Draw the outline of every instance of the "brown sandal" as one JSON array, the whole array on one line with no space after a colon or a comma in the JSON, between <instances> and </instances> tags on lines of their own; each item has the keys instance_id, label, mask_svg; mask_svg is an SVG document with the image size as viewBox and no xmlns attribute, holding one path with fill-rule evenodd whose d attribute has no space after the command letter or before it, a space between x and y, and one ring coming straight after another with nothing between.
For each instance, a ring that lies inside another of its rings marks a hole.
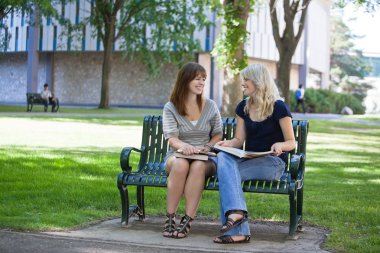
<instances>
[{"instance_id":1,"label":"brown sandal","mask_svg":"<svg viewBox=\"0 0 380 253\"><path fill-rule=\"evenodd\" d=\"M173 234L176 228L175 225L175 218L176 214L174 213L170 214L168 213L166 214L167 218L165 222L163 233L163 236L166 237L173 237Z\"/></svg>"},{"instance_id":2,"label":"brown sandal","mask_svg":"<svg viewBox=\"0 0 380 253\"><path fill-rule=\"evenodd\" d=\"M230 218L227 218L227 220L225 224L223 224L222 228L220 230L221 233L225 233L225 232L229 231L235 227L236 227L247 221L248 221L248 219L247 214L243 213L242 216L242 218L237 220L234 220Z\"/></svg>"},{"instance_id":3,"label":"brown sandal","mask_svg":"<svg viewBox=\"0 0 380 253\"><path fill-rule=\"evenodd\" d=\"M225 235L218 237L213 240L214 243L225 244L243 243L249 243L250 241L250 236L244 236L244 238L245 239L236 241L231 237L233 236L228 235ZM217 239L219 240L216 240Z\"/></svg>"},{"instance_id":4,"label":"brown sandal","mask_svg":"<svg viewBox=\"0 0 380 253\"><path fill-rule=\"evenodd\" d=\"M182 217L181 221L176 230L177 231L177 235L175 236L173 236L173 238L180 239L187 237L187 236L189 232L191 227L191 223L193 220L194 219L187 215L186 215ZM183 234L183 236L179 236L179 234Z\"/></svg>"}]
</instances>

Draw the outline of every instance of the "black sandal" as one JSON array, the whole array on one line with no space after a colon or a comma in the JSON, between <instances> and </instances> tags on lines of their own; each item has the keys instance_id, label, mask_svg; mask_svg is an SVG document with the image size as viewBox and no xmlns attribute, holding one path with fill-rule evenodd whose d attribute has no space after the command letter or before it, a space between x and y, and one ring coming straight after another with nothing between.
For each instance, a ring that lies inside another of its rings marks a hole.
<instances>
[{"instance_id":1,"label":"black sandal","mask_svg":"<svg viewBox=\"0 0 380 253\"><path fill-rule=\"evenodd\" d=\"M175 236L173 236L173 238L180 239L187 237L188 234L190 230L191 226L191 224L190 224L193 220L194 219L187 215L186 215L182 217L181 221L176 230L177 231L177 235ZM180 233L184 235L183 236L179 236Z\"/></svg>"},{"instance_id":2,"label":"black sandal","mask_svg":"<svg viewBox=\"0 0 380 253\"><path fill-rule=\"evenodd\" d=\"M249 220L246 213L242 213L242 218L237 220L234 220L230 218L227 218L227 220L225 224L223 224L222 228L220 230L221 233L225 233L225 232L229 231L235 227L236 227Z\"/></svg>"},{"instance_id":3,"label":"black sandal","mask_svg":"<svg viewBox=\"0 0 380 253\"><path fill-rule=\"evenodd\" d=\"M231 237L233 236L227 235L223 235L218 237L213 240L214 243L225 244L248 243L250 242L250 236L244 236L244 238L245 239L236 241ZM217 239L219 240L216 240Z\"/></svg>"},{"instance_id":4,"label":"black sandal","mask_svg":"<svg viewBox=\"0 0 380 253\"><path fill-rule=\"evenodd\" d=\"M176 228L175 227L175 218L176 214L174 213L170 214L168 213L166 214L167 218L165 222L163 233L163 236L166 237L173 237L173 234ZM165 234L166 233L168 234Z\"/></svg>"}]
</instances>

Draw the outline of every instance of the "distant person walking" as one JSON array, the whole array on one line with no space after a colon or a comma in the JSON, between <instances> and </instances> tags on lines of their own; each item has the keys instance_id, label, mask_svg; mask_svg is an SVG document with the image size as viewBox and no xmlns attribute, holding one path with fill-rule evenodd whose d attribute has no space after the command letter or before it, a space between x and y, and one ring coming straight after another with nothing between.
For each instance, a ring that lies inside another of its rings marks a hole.
<instances>
[{"instance_id":1,"label":"distant person walking","mask_svg":"<svg viewBox=\"0 0 380 253\"><path fill-rule=\"evenodd\" d=\"M298 112L298 108L300 104L301 105L303 110L303 114L304 113L306 112L305 108L304 99L304 92L305 92L302 84L301 83L295 93L296 103L295 111Z\"/></svg>"}]
</instances>

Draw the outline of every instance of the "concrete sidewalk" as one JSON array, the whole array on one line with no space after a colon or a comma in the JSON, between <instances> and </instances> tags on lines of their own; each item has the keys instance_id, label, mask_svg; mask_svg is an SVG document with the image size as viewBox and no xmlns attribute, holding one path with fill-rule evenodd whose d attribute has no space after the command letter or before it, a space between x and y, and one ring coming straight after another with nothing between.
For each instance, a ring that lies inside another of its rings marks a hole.
<instances>
[{"instance_id":1,"label":"concrete sidewalk","mask_svg":"<svg viewBox=\"0 0 380 253\"><path fill-rule=\"evenodd\" d=\"M318 228L306 226L304 232L300 233L298 240L287 240L288 225L284 223L272 222L250 222L252 234L251 242L247 244L222 245L213 243L212 239L218 235L219 222L198 218L193 223L191 232L186 239L176 239L166 238L161 235L164 217L148 217L145 221L141 222L132 218L129 227L120 225L120 219L109 220L80 230L61 232L25 233L5 231L0 231L0 252L5 253L27 252L36 253L44 253L53 252L57 253L80 252L104 253L129 252L283 252L301 253L314 252L322 253L327 252L320 248L328 231Z\"/></svg>"}]
</instances>

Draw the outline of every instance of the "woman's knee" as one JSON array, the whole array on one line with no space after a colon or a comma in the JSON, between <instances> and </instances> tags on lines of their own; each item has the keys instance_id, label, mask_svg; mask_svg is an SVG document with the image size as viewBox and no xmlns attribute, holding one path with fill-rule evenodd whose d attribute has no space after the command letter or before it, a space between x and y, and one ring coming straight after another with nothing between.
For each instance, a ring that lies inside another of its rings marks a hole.
<instances>
[{"instance_id":1,"label":"woman's knee","mask_svg":"<svg viewBox=\"0 0 380 253\"><path fill-rule=\"evenodd\" d=\"M210 165L202 161L193 161L190 166L189 175L190 176L205 177L206 175L207 170Z\"/></svg>"},{"instance_id":2,"label":"woman's knee","mask_svg":"<svg viewBox=\"0 0 380 253\"><path fill-rule=\"evenodd\" d=\"M185 159L179 158L175 158L170 165L170 166L169 170L171 175L174 171L175 174L186 175L188 174L190 166L189 167L189 162Z\"/></svg>"}]
</instances>

